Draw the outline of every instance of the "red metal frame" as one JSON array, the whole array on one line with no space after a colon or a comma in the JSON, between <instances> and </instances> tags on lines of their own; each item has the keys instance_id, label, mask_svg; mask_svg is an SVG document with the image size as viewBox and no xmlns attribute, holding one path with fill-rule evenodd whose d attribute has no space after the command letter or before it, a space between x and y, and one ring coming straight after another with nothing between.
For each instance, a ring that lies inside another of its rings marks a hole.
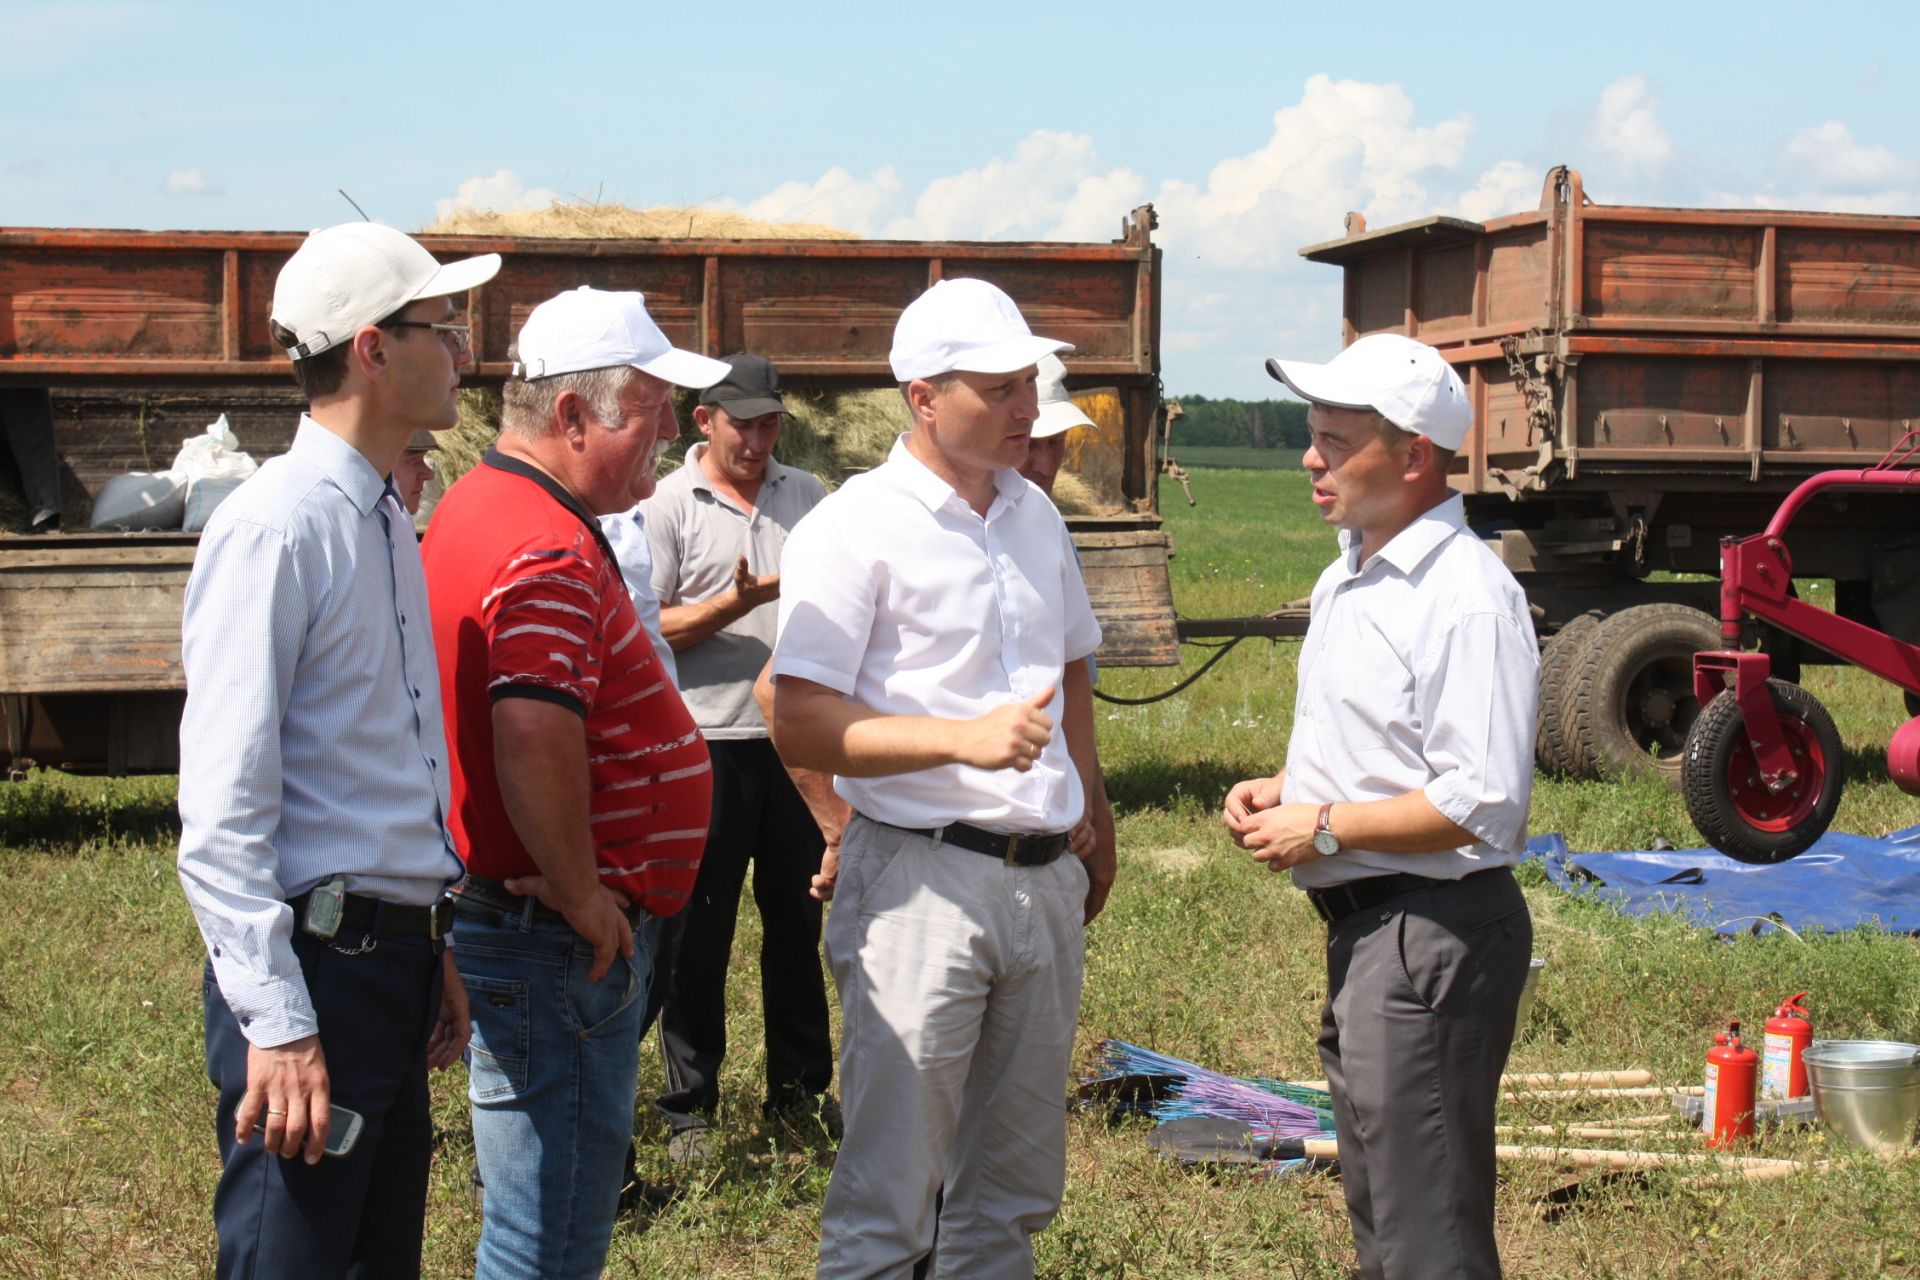
<instances>
[{"instance_id":1,"label":"red metal frame","mask_svg":"<svg viewBox=\"0 0 1920 1280\"><path fill-rule=\"evenodd\" d=\"M1748 614L1909 691L1920 695L1920 647L1791 597L1792 561L1785 539L1787 528L1809 500L1826 491L1904 488L1920 491L1920 430L1909 433L1870 469L1824 471L1805 480L1786 497L1763 532L1744 538L1721 541L1721 628L1727 649L1698 653L1695 659L1695 693L1703 707L1729 685L1741 710L1762 783L1776 794L1798 779L1767 685L1771 666L1767 654L1739 650L1744 619Z\"/></svg>"}]
</instances>

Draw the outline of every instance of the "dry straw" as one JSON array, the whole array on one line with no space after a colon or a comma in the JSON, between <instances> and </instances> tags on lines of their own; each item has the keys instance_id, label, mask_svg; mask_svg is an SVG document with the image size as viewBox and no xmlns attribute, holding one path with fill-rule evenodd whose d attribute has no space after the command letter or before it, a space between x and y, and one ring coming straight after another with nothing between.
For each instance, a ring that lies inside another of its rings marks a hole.
<instances>
[{"instance_id":1,"label":"dry straw","mask_svg":"<svg viewBox=\"0 0 1920 1280\"><path fill-rule=\"evenodd\" d=\"M631 208L616 204L559 203L543 210L504 212L464 210L449 214L423 229L425 233L592 239L858 239L854 233L821 224L767 222L729 211L698 208ZM829 391L791 391L785 396L790 409L777 452L781 462L812 472L831 488L850 475L883 463L896 437L910 425L905 403L896 388ZM461 391L459 425L440 435L435 461L437 477L429 502L478 462L499 432L500 394L495 388L471 388ZM1098 507L1091 490L1064 470L1055 484L1054 499L1066 514L1087 514ZM692 433L691 397L675 397L684 432ZM676 447L665 467L670 471L684 450Z\"/></svg>"}]
</instances>

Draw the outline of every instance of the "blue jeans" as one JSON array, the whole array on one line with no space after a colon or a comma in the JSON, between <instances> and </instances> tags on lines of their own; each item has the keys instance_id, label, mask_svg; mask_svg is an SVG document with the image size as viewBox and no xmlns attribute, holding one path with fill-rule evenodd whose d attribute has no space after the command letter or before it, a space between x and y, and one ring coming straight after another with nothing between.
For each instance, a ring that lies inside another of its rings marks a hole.
<instances>
[{"instance_id":1,"label":"blue jeans","mask_svg":"<svg viewBox=\"0 0 1920 1280\"><path fill-rule=\"evenodd\" d=\"M476 1156L485 1191L476 1280L598 1277L608 1250L633 1127L639 1027L646 1005L649 957L643 935L637 935L634 956L616 961L599 983L588 981L593 949L562 921L543 912L506 913L463 905L456 910L453 934L456 963L467 988L474 1022L468 1072Z\"/></svg>"}]
</instances>

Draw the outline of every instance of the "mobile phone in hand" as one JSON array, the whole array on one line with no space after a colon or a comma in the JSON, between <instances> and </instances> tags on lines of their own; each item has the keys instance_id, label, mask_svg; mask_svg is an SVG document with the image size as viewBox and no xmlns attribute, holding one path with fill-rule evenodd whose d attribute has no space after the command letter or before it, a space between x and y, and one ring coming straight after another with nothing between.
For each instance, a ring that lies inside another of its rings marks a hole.
<instances>
[{"instance_id":1,"label":"mobile phone in hand","mask_svg":"<svg viewBox=\"0 0 1920 1280\"><path fill-rule=\"evenodd\" d=\"M355 1110L331 1103L329 1137L323 1153L329 1156L344 1157L352 1151L360 1136L364 1123L364 1117ZM254 1133L265 1133L264 1117L255 1124Z\"/></svg>"}]
</instances>

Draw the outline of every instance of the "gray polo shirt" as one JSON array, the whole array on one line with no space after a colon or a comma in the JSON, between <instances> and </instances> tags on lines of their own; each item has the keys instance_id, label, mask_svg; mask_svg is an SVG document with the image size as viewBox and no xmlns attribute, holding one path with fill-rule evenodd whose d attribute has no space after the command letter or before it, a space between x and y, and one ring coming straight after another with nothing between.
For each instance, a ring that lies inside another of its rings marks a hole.
<instances>
[{"instance_id":1,"label":"gray polo shirt","mask_svg":"<svg viewBox=\"0 0 1920 1280\"><path fill-rule=\"evenodd\" d=\"M692 446L682 467L659 482L655 494L641 504L653 557L652 584L663 608L698 603L730 590L738 557L745 555L755 576L777 573L788 532L827 494L822 483L810 473L770 460L751 515L714 489L699 462L708 446L703 442ZM777 630L777 603L768 603L676 655L682 698L705 735L715 740L766 737L766 727L752 696L752 685L771 654Z\"/></svg>"}]
</instances>

